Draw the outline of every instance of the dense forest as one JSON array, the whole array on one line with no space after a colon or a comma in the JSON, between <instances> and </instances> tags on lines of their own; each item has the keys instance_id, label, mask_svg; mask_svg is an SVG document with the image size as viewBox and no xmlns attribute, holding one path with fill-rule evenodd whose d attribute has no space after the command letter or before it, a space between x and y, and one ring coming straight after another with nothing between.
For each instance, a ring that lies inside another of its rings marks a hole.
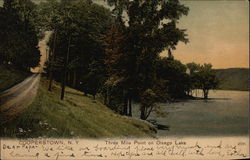
<instances>
[{"instance_id":1,"label":"dense forest","mask_svg":"<svg viewBox=\"0 0 250 160\"><path fill-rule=\"evenodd\" d=\"M34 24L34 20L32 16L34 16L33 12L35 11L35 5L30 1L14 1L6 0L3 5L0 9L0 17L1 21L0 22L0 64L6 63L11 64L16 67L28 71L32 67L38 66L40 59L40 53L38 49L38 44L37 29Z\"/></svg>"},{"instance_id":2,"label":"dense forest","mask_svg":"<svg viewBox=\"0 0 250 160\"><path fill-rule=\"evenodd\" d=\"M107 106L116 112L128 116L132 116L133 102L140 103L141 119L147 119L152 111L158 112L157 102L170 102L180 98L191 98L193 90L200 89L203 91L204 99L208 98L209 90L217 88L219 83L211 64L198 64L194 63L184 64L174 58L173 52L179 42L188 43L188 37L185 29L178 28L177 24L181 16L188 15L189 8L183 5L177 0L160 0L156 1L152 0L106 0L107 4L111 6L112 10L96 4L89 0L49 0L36 4L29 0L4 0L4 4L0 9L0 64L6 64L15 66L23 70L27 70L38 65L40 56L37 45L39 40L45 31L51 31L52 33L48 44L49 48L49 57L46 63L45 73L50 82L48 90L53 90L53 80L61 83L61 100L64 100L65 87L69 86L84 92L83 96L88 94L92 95L94 99L97 97ZM159 54L165 50L168 51L167 57L161 57Z\"/></svg>"}]
</instances>

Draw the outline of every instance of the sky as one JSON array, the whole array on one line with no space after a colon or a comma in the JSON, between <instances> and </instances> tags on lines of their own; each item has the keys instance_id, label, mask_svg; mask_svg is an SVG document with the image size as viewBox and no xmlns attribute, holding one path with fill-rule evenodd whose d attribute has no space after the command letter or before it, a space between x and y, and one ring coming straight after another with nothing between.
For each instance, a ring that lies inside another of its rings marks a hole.
<instances>
[{"instance_id":1,"label":"sky","mask_svg":"<svg viewBox=\"0 0 250 160\"><path fill-rule=\"evenodd\" d=\"M182 0L181 3L189 7L190 10L188 16L186 16L181 18L178 25L180 28L187 29L188 38L190 42L185 45L184 43L180 43L177 45L177 49L173 51L174 57L184 63L194 62L203 64L204 63L211 63L213 66L213 68L234 68L238 67L249 68L249 2L246 0L219 0L199 0L201 1L193 0ZM166 56L168 52L163 52L162 55Z\"/></svg>"}]
</instances>

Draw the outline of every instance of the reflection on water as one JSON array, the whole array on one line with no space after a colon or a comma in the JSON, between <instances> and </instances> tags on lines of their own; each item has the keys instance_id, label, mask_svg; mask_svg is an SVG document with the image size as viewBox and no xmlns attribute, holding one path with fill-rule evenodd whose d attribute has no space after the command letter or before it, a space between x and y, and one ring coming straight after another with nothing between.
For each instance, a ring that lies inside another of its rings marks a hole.
<instances>
[{"instance_id":1,"label":"reflection on water","mask_svg":"<svg viewBox=\"0 0 250 160\"><path fill-rule=\"evenodd\" d=\"M165 103L163 104L159 104L163 110L169 113L166 117L160 117L154 114L153 113L148 119L154 119L160 124L169 126L169 130L158 130L158 136L193 136L197 135L208 136L219 136L248 135L249 117L249 92L245 91L226 91L218 90L216 91L210 91L209 98L212 98L208 101L200 100L191 100L169 104ZM139 116L138 109L138 104L134 111L134 116ZM197 96L202 96L200 91Z\"/></svg>"}]
</instances>

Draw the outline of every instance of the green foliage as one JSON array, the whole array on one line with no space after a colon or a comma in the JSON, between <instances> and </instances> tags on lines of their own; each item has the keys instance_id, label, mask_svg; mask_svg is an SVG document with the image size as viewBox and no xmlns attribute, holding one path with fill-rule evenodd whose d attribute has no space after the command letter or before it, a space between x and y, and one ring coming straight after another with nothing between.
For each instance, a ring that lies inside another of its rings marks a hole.
<instances>
[{"instance_id":1,"label":"green foliage","mask_svg":"<svg viewBox=\"0 0 250 160\"><path fill-rule=\"evenodd\" d=\"M202 65L197 73L197 77L199 82L199 88L203 90L204 99L207 99L208 97L208 93L210 89L214 89L218 87L218 83L219 83L218 79L216 77L215 73L212 69L212 65L210 64L206 64Z\"/></svg>"},{"instance_id":2,"label":"green foliage","mask_svg":"<svg viewBox=\"0 0 250 160\"><path fill-rule=\"evenodd\" d=\"M94 99L96 95L100 90L101 88L104 84L106 79L106 75L105 66L101 63L94 60L94 61L91 62L89 66L87 75L85 76L84 77L85 86L83 83L83 87L85 92L90 94L94 96Z\"/></svg>"},{"instance_id":3,"label":"green foliage","mask_svg":"<svg viewBox=\"0 0 250 160\"><path fill-rule=\"evenodd\" d=\"M159 58L157 61L156 66L157 80L160 81L155 84L163 83L161 88L157 89L159 90L159 94L163 94L160 92L164 91L166 95L163 97L162 101L165 101L170 99L181 98L185 98L186 94L190 87L190 78L186 72L187 69L186 66L179 61L173 59L173 60L166 58Z\"/></svg>"},{"instance_id":4,"label":"green foliage","mask_svg":"<svg viewBox=\"0 0 250 160\"><path fill-rule=\"evenodd\" d=\"M145 91L144 92L141 97L141 105L147 107L145 108L150 108L150 107L155 105L157 99L157 95L154 93L152 89L148 89Z\"/></svg>"},{"instance_id":5,"label":"green foliage","mask_svg":"<svg viewBox=\"0 0 250 160\"><path fill-rule=\"evenodd\" d=\"M144 0L140 1L127 1L126 7L129 18L128 22L128 26L130 47L130 52L134 52L137 58L136 65L135 63L136 68L135 72L138 89L142 93L145 89L145 87L152 87L154 83L155 79L155 62L158 56L164 49L169 48L174 49L179 41L187 42L185 31L180 29L176 27L176 24L181 15L187 14L188 9L182 5L177 1L149 1Z\"/></svg>"},{"instance_id":6,"label":"green foliage","mask_svg":"<svg viewBox=\"0 0 250 160\"><path fill-rule=\"evenodd\" d=\"M140 100L141 104L140 104L141 106L140 108L141 112L141 116L140 116L143 120L147 119L150 114L155 107L156 109L157 96L153 91L152 89L149 89L145 90L141 96L141 102Z\"/></svg>"},{"instance_id":7,"label":"green foliage","mask_svg":"<svg viewBox=\"0 0 250 160\"><path fill-rule=\"evenodd\" d=\"M187 66L190 78L190 89L189 94L193 95L192 94L192 90L195 89L199 88L199 81L197 75L198 77L197 73L201 67L201 65L199 64L197 64L193 62L191 63L186 64L186 66Z\"/></svg>"},{"instance_id":8,"label":"green foliage","mask_svg":"<svg viewBox=\"0 0 250 160\"><path fill-rule=\"evenodd\" d=\"M37 46L38 44L38 39L36 29L32 23L31 16L34 9L34 4L29 0L22 1L18 0L4 0L4 6L0 10L0 15L1 19L0 26L0 63L11 63L23 70L29 71L29 69L35 67L39 64L40 58L40 53Z\"/></svg>"},{"instance_id":9,"label":"green foliage","mask_svg":"<svg viewBox=\"0 0 250 160\"><path fill-rule=\"evenodd\" d=\"M212 65L210 64L205 64L203 65L202 65L197 73L198 74L198 78L200 82L200 87L205 89L212 89L216 88L217 84L216 81L216 77L215 73L212 69Z\"/></svg>"},{"instance_id":10,"label":"green foliage","mask_svg":"<svg viewBox=\"0 0 250 160\"><path fill-rule=\"evenodd\" d=\"M106 80L104 85L101 89L101 94L103 95L104 99L104 104L106 105L113 110L118 113L122 114L123 110L122 106L123 94L122 86L120 85L123 80L124 79L118 79L114 77L110 77L110 78Z\"/></svg>"},{"instance_id":11,"label":"green foliage","mask_svg":"<svg viewBox=\"0 0 250 160\"><path fill-rule=\"evenodd\" d=\"M27 77L28 77L29 73L27 72L20 71L13 66L11 65L0 65L0 92L1 92L5 90L10 88L18 83L20 83L22 81Z\"/></svg>"},{"instance_id":12,"label":"green foliage","mask_svg":"<svg viewBox=\"0 0 250 160\"><path fill-rule=\"evenodd\" d=\"M186 65L189 70L190 75L192 75L199 70L201 66L199 65L201 64L197 64L193 62L191 63L187 63Z\"/></svg>"},{"instance_id":13,"label":"green foliage","mask_svg":"<svg viewBox=\"0 0 250 160\"><path fill-rule=\"evenodd\" d=\"M217 78L215 73L213 69L211 64L206 64L206 63L202 65L198 64L195 64L194 62L187 64L190 74L191 86L190 90L191 89L202 89L203 91L204 100L208 98L208 94L210 89L214 89L218 88L219 83L219 79Z\"/></svg>"},{"instance_id":14,"label":"green foliage","mask_svg":"<svg viewBox=\"0 0 250 160\"><path fill-rule=\"evenodd\" d=\"M170 93L169 94L168 82L170 81L161 78L157 78L157 80L154 85L154 88L153 89L157 96L158 103L159 102L166 102L171 101L172 97Z\"/></svg>"},{"instance_id":15,"label":"green foliage","mask_svg":"<svg viewBox=\"0 0 250 160\"><path fill-rule=\"evenodd\" d=\"M110 11L93 3L89 3L85 1L65 1L59 2L51 0L43 3L39 5L40 11L38 12L45 14L42 25L44 29L48 29L53 30L53 33L48 44L50 45L51 51L49 62L47 62L48 66L52 68L46 70L54 73L53 74L55 79L62 82L62 77L68 77L67 85L80 89L86 93L94 95L100 90L101 84L103 84L106 77L106 70L104 66L103 36L111 22L112 18ZM62 74L66 72L66 74Z\"/></svg>"},{"instance_id":16,"label":"green foliage","mask_svg":"<svg viewBox=\"0 0 250 160\"><path fill-rule=\"evenodd\" d=\"M157 60L156 70L158 82L156 82L156 87L155 91L161 96L161 100L165 101L177 98L187 98L192 95L192 90L197 89L202 89L204 93L204 98L207 98L209 90L211 89L215 89L218 87L219 81L214 72L211 64L206 64L202 65L194 63L194 62L186 64L187 65L182 64L180 61L172 59L166 58L161 58ZM164 93L162 95L162 91L165 91L165 96Z\"/></svg>"},{"instance_id":17,"label":"green foliage","mask_svg":"<svg viewBox=\"0 0 250 160\"><path fill-rule=\"evenodd\" d=\"M132 94L131 91L128 93L128 89L130 85L131 75L129 73L131 66L131 62L132 58L127 52L126 47L127 49L126 42L127 40L126 31L124 27L119 25L120 24L113 24L106 33L105 38L105 64L107 69L108 77L106 84L108 88L105 89L111 88L108 95L106 94L107 90L106 91L104 95L104 96L109 96L108 99L113 99L112 103L113 102L117 102L112 104L109 100L107 105L113 108L116 108L116 111L120 112L121 109L119 107L125 100L125 109L127 106L127 101L123 98L128 98L128 94Z\"/></svg>"},{"instance_id":18,"label":"green foliage","mask_svg":"<svg viewBox=\"0 0 250 160\"><path fill-rule=\"evenodd\" d=\"M118 46L111 52L116 52L114 58L120 57L125 57L124 60L126 64L125 67L118 68L118 73L125 73L127 74L118 77L122 77L127 81L123 85L122 89L125 94L128 90L132 91L133 95L140 100L140 95L143 95L144 91L149 88L158 88L163 85L154 86L157 80L156 69L156 62L161 52L165 49L175 49L175 47L179 41L188 42L186 37L185 30L179 29L176 24L182 15L187 15L188 11L188 8L181 4L176 0L164 1L166 0L159 0L155 1L151 0L107 0L109 5L114 6L113 13L116 17L116 23L123 29L126 36L123 43L119 44L119 39L124 36L117 34L118 42L116 40L110 41L109 46ZM126 112L127 101L124 100L124 110ZM123 15L127 15L127 18L123 18ZM124 94L124 99L128 97ZM118 48L123 48L122 50Z\"/></svg>"},{"instance_id":19,"label":"green foliage","mask_svg":"<svg viewBox=\"0 0 250 160\"><path fill-rule=\"evenodd\" d=\"M42 2L38 5L37 10L38 14L37 21L37 25L42 31L53 30L58 24L60 20L60 16L59 7L60 9L59 2L56 0L47 0L46 2Z\"/></svg>"}]
</instances>

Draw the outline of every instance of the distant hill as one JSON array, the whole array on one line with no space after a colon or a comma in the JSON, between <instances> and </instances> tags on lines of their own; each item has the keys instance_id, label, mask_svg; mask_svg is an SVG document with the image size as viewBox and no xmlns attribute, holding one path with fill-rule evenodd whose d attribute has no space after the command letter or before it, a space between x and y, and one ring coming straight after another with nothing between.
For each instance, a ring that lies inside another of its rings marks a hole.
<instances>
[{"instance_id":1,"label":"distant hill","mask_svg":"<svg viewBox=\"0 0 250 160\"><path fill-rule=\"evenodd\" d=\"M249 68L231 68L227 69L215 69L216 74L219 80L221 81L220 84L219 88L225 90L240 90L245 91L249 90Z\"/></svg>"}]
</instances>

